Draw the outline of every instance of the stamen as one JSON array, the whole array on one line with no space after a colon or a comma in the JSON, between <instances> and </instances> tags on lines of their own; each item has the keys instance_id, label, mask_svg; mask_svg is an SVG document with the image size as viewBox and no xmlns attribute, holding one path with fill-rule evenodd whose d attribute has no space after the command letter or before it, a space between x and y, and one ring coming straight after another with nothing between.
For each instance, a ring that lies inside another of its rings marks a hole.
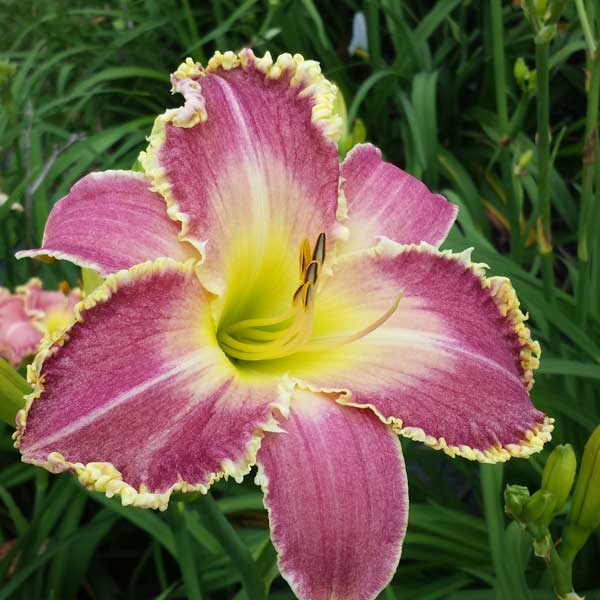
<instances>
[{"instance_id":1,"label":"stamen","mask_svg":"<svg viewBox=\"0 0 600 600\"><path fill-rule=\"evenodd\" d=\"M294 308L290 308L287 312L276 317L248 319L240 321L228 327L227 331L231 333L248 328L273 326L282 324L292 319L296 311ZM302 290L302 286L297 290L297 294Z\"/></svg>"},{"instance_id":2,"label":"stamen","mask_svg":"<svg viewBox=\"0 0 600 600\"><path fill-rule=\"evenodd\" d=\"M292 299L292 304L295 305L300 297L303 289L304 287L304 282L299 285L299 286L294 293Z\"/></svg>"},{"instance_id":3,"label":"stamen","mask_svg":"<svg viewBox=\"0 0 600 600\"><path fill-rule=\"evenodd\" d=\"M280 332L280 338L273 341L261 344L246 343L234 338L225 331L219 332L218 336L221 347L228 356L242 360L251 361L271 360L284 357L294 353L307 342L312 332L312 325L314 313L314 303L310 303L307 311L299 311L298 317L288 330ZM310 284L303 289L310 289Z\"/></svg>"},{"instance_id":4,"label":"stamen","mask_svg":"<svg viewBox=\"0 0 600 600\"><path fill-rule=\"evenodd\" d=\"M395 309L401 297L384 316L362 331L341 340L319 340L307 345L312 335L317 284L326 257L326 234L321 232L311 252L308 239L303 240L300 247L299 258L300 284L296 289L292 297L292 304L289 310L275 317L257 318L247 319L237 322L218 332L217 336L222 349L231 358L248 361L270 360L284 357L297 352L312 349L320 349L358 339L384 322Z\"/></svg>"},{"instance_id":5,"label":"stamen","mask_svg":"<svg viewBox=\"0 0 600 600\"><path fill-rule=\"evenodd\" d=\"M321 350L333 348L355 341L364 337L373 331L378 328L390 318L397 308L404 294L400 292L392 305L383 315L366 327L351 335L347 336L342 336L335 338L330 338L316 339L312 342L302 347L299 351L303 352Z\"/></svg>"},{"instance_id":6,"label":"stamen","mask_svg":"<svg viewBox=\"0 0 600 600\"><path fill-rule=\"evenodd\" d=\"M309 306L314 293L312 291L314 287L310 281L307 281L303 287L303 292L302 296L303 300L303 305L305 309Z\"/></svg>"}]
</instances>

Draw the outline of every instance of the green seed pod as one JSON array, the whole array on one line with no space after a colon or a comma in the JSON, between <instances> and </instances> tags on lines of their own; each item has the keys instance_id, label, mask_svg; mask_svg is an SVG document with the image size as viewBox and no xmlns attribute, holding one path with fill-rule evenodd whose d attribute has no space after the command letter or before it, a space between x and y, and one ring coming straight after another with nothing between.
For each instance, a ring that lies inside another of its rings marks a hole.
<instances>
[{"instance_id":1,"label":"green seed pod","mask_svg":"<svg viewBox=\"0 0 600 600\"><path fill-rule=\"evenodd\" d=\"M569 521L582 528L592 530L600 525L600 424L594 431L586 444L582 458L580 471L575 487Z\"/></svg>"},{"instance_id":2,"label":"green seed pod","mask_svg":"<svg viewBox=\"0 0 600 600\"><path fill-rule=\"evenodd\" d=\"M567 500L574 482L576 472L577 462L574 450L570 444L556 446L548 458L543 472L541 488L554 494L556 501L555 512L557 512L563 507Z\"/></svg>"}]
</instances>

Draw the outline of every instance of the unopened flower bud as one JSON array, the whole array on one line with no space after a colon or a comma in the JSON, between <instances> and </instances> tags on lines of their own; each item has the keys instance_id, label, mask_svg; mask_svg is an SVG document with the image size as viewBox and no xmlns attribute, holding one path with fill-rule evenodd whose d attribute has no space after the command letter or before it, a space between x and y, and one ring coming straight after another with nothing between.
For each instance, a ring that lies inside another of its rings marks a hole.
<instances>
[{"instance_id":1,"label":"unopened flower bud","mask_svg":"<svg viewBox=\"0 0 600 600\"><path fill-rule=\"evenodd\" d=\"M535 0L534 7L535 5L535 11L539 17L544 18L545 15L547 10L547 0Z\"/></svg>"},{"instance_id":2,"label":"unopened flower bud","mask_svg":"<svg viewBox=\"0 0 600 600\"><path fill-rule=\"evenodd\" d=\"M505 510L506 513L516 518L520 516L525 506L530 498L530 493L527 487L519 485L507 485L504 492Z\"/></svg>"},{"instance_id":3,"label":"unopened flower bud","mask_svg":"<svg viewBox=\"0 0 600 600\"><path fill-rule=\"evenodd\" d=\"M524 85L528 78L530 72L523 58L519 57L516 61L513 68L513 72L516 80L520 85Z\"/></svg>"},{"instance_id":4,"label":"unopened flower bud","mask_svg":"<svg viewBox=\"0 0 600 600\"><path fill-rule=\"evenodd\" d=\"M529 149L519 156L517 163L514 168L513 171L516 176L521 176L525 174L525 168L531 160L533 156L533 150Z\"/></svg>"},{"instance_id":5,"label":"unopened flower bud","mask_svg":"<svg viewBox=\"0 0 600 600\"><path fill-rule=\"evenodd\" d=\"M579 474L575 487L569 521L582 528L592 530L600 525L600 424L594 431L586 444L583 455Z\"/></svg>"},{"instance_id":6,"label":"unopened flower bud","mask_svg":"<svg viewBox=\"0 0 600 600\"><path fill-rule=\"evenodd\" d=\"M521 520L527 522L538 522L549 523L556 505L556 498L551 492L541 489L533 494L525 506L521 514Z\"/></svg>"},{"instance_id":7,"label":"unopened flower bud","mask_svg":"<svg viewBox=\"0 0 600 600\"><path fill-rule=\"evenodd\" d=\"M542 27L535 37L535 44L547 44L553 39L557 32L557 28L556 24L549 24Z\"/></svg>"},{"instance_id":8,"label":"unopened flower bud","mask_svg":"<svg viewBox=\"0 0 600 600\"><path fill-rule=\"evenodd\" d=\"M563 507L567 500L574 482L576 472L577 462L574 450L570 444L556 446L548 458L543 472L541 489L551 492L556 498L555 513Z\"/></svg>"},{"instance_id":9,"label":"unopened flower bud","mask_svg":"<svg viewBox=\"0 0 600 600\"><path fill-rule=\"evenodd\" d=\"M353 146L352 139L352 134L350 130L350 125L348 121L347 107L345 101L342 91L338 88L337 92L335 96L334 107L335 112L342 118L342 134L338 143L339 150L342 156L350 150Z\"/></svg>"}]
</instances>

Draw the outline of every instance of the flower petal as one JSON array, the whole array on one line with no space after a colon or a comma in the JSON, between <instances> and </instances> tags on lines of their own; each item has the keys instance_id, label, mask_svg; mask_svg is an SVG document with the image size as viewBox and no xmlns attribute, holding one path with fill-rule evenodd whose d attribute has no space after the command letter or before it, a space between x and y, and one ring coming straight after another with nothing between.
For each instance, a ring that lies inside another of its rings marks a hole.
<instances>
[{"instance_id":1,"label":"flower petal","mask_svg":"<svg viewBox=\"0 0 600 600\"><path fill-rule=\"evenodd\" d=\"M21 295L23 299L25 312L29 318L32 325L43 334L50 336L56 332L61 331L71 323L74 317L73 312L74 307L83 297L83 292L77 288L67 291L69 292L43 290L41 281L37 278L32 278L28 283L17 288L17 294Z\"/></svg>"},{"instance_id":2,"label":"flower petal","mask_svg":"<svg viewBox=\"0 0 600 600\"><path fill-rule=\"evenodd\" d=\"M403 296L397 309L385 323L361 339L332 349L299 354L287 363L270 366L304 379L319 389L346 390L339 402L371 409L403 435L424 442L453 456L459 455L485 462L503 461L513 456L526 456L539 450L550 437L553 422L532 406L527 390L533 384L532 370L538 366L539 344L532 341L515 293L507 278L485 278L482 266L470 262L470 252L459 254L439 251L425 243L415 246L403 246L384 239L375 248L343 257L334 269L334 274L317 296L316 343L362 330L391 308L401 291Z\"/></svg>"},{"instance_id":3,"label":"flower petal","mask_svg":"<svg viewBox=\"0 0 600 600\"><path fill-rule=\"evenodd\" d=\"M177 240L178 224L168 218L165 203L160 194L150 191L148 181L143 174L129 171L107 171L87 175L74 185L67 196L55 204L48 219L41 249L17 252L17 257L49 257L68 260L80 266L93 269L104 275L159 257L167 257L182 261L197 255L192 247Z\"/></svg>"},{"instance_id":4,"label":"flower petal","mask_svg":"<svg viewBox=\"0 0 600 600\"><path fill-rule=\"evenodd\" d=\"M0 356L5 358L14 366L18 366L24 358L35 353L42 336L41 332L32 325L31 320L25 310L25 302L22 295L12 295L6 288L0 288Z\"/></svg>"},{"instance_id":5,"label":"flower petal","mask_svg":"<svg viewBox=\"0 0 600 600\"><path fill-rule=\"evenodd\" d=\"M285 415L288 392L283 386L238 374L217 346L208 295L195 276L193 260L183 265L165 258L116 273L75 308L77 322L53 344L45 340L28 374L35 389L18 419L17 444L21 449L23 460L56 471L72 469L86 487L122 497L123 504L165 509L172 490L205 490L222 475L241 478L252 465L264 429L273 429L276 424L271 412L276 405Z\"/></svg>"},{"instance_id":6,"label":"flower petal","mask_svg":"<svg viewBox=\"0 0 600 600\"><path fill-rule=\"evenodd\" d=\"M190 241L207 258L202 273L203 281L212 291L220 293L228 282L236 280L240 288L254 289L262 275L261 266L268 260L268 270L283 272L296 269L298 250L304 237L314 241L320 232L330 233L336 225L339 168L337 148L330 138L338 135L341 122L332 112L336 88L322 76L317 62L303 60L301 56L281 55L274 64L268 52L263 59L257 59L250 50L214 55L206 69L188 59L172 77L174 90L183 94L187 102L179 109L171 109L157 119L151 136L148 151L139 157L156 190L166 198L171 217L182 222L181 239Z\"/></svg>"},{"instance_id":7,"label":"flower petal","mask_svg":"<svg viewBox=\"0 0 600 600\"><path fill-rule=\"evenodd\" d=\"M315 600L338 598L346 600L364 600L374 598L393 576L399 560L408 517L408 497L405 467L398 438L370 412L341 406L335 402L335 395L296 390L293 397L289 417L281 426L286 433L267 433L258 454L259 471L255 481L264 489L273 542L278 552L280 571L300 599Z\"/></svg>"},{"instance_id":8,"label":"flower petal","mask_svg":"<svg viewBox=\"0 0 600 600\"><path fill-rule=\"evenodd\" d=\"M347 206L348 220L344 223L350 231L348 240L342 246L344 252L371 247L379 236L385 236L404 245L424 241L437 246L445 239L456 217L458 208L440 195L431 193L422 182L393 165L382 160L380 151L370 143L356 146L350 151L341 167L342 187Z\"/></svg>"}]
</instances>

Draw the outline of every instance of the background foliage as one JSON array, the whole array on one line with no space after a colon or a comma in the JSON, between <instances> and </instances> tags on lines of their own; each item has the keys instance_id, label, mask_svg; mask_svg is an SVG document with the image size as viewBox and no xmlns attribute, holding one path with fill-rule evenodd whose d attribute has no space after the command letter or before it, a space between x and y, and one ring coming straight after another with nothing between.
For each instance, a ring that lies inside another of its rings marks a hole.
<instances>
[{"instance_id":1,"label":"background foliage","mask_svg":"<svg viewBox=\"0 0 600 600\"><path fill-rule=\"evenodd\" d=\"M457 250L474 245L474 260L490 264L492 274L510 275L530 316L534 337L542 342L543 358L532 396L537 406L557 419L553 443L572 442L580 456L584 441L600 419L600 241L600 172L593 134L599 108L592 89L600 67L586 57L586 44L574 2L568 4L548 47L549 107L547 114L536 92L534 31L517 2L452 0L278 1L109 0L102 2L60 0L0 1L0 189L10 197L0 208L0 284L13 288L36 273L52 288L63 278L75 285L80 273L65 263L50 265L13 259L14 250L38 245L49 210L76 180L91 170L131 167L157 114L181 101L169 93L168 75L188 54L204 63L213 51L252 46L257 53L297 52L320 61L326 74L340 85L348 105L350 123L358 116L366 127L368 139L381 147L387 159L407 169L462 208L446 246ZM211 497L196 503L173 502L167 514L122 508L118 502L84 491L70 475L54 476L20 463L6 426L0 436L0 599L67 598L246 598L239 581L251 571L272 583L270 599L294 597L277 572L260 493L249 476L241 486L220 482ZM529 542L515 523L509 525L502 512L503 480L537 488L545 454L499 466L481 466L445 456L404 440L412 503L408 533L398 574L381 597L392 599L551 599L551 584L542 562L530 556ZM575 563L575 588L591 599L600 597L600 537L597 531ZM348 56L354 12L365 11L368 46ZM224 514L232 526L228 543L214 534L214 522ZM547 153L535 138L548 115L552 140ZM600 7L592 0L587 5L592 31L600 31ZM520 56L529 68L514 78L513 67ZM546 242L551 228L554 246L550 252ZM14 201L23 205L23 213L11 209Z\"/></svg>"}]
</instances>

